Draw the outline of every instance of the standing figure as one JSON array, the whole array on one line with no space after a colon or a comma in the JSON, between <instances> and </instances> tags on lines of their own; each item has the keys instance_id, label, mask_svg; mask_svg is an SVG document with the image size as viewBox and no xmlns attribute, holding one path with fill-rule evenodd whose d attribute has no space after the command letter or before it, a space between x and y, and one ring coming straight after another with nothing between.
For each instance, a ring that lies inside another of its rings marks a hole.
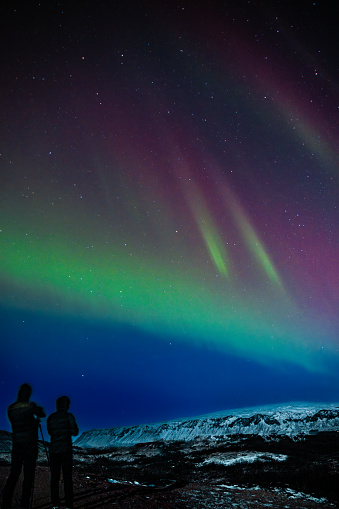
<instances>
[{"instance_id":1,"label":"standing figure","mask_svg":"<svg viewBox=\"0 0 339 509\"><path fill-rule=\"evenodd\" d=\"M61 396L56 401L56 407L57 411L51 414L47 420L47 429L51 438L50 447L51 488L51 500L53 508L58 508L60 505L59 486L61 471L62 469L63 477L66 506L71 509L73 506L73 489L72 468L73 464L72 441L72 437L79 433L78 426L74 416L69 412L70 400L67 396Z\"/></svg>"},{"instance_id":2,"label":"standing figure","mask_svg":"<svg viewBox=\"0 0 339 509\"><path fill-rule=\"evenodd\" d=\"M29 401L32 393L32 389L30 385L26 383L19 387L17 401L11 404L7 410L7 414L12 427L12 443L11 466L10 473L3 491L3 498L2 507L6 509L11 507L14 490L23 466L24 470L24 477L22 489L21 504L21 508L29 508L31 504L33 492L35 470L38 451L38 432L40 420L39 419L46 416L44 410L35 403Z\"/></svg>"}]
</instances>

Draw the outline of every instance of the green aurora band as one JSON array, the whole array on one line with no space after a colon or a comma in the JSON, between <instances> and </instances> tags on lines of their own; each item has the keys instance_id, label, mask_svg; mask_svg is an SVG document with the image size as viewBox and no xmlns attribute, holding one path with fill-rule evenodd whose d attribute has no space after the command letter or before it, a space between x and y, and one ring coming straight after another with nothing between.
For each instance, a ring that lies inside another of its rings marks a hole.
<instances>
[{"instance_id":1,"label":"green aurora band","mask_svg":"<svg viewBox=\"0 0 339 509\"><path fill-rule=\"evenodd\" d=\"M213 280L213 292L208 272L199 274L187 265L179 270L171 266L166 267L157 259L140 255L128 256L122 250L106 247L92 251L83 240L71 243L54 234L51 241L30 237L21 230L11 228L1 233L1 281L10 289L9 293L0 295L3 305L53 314L79 316L117 323L123 323L136 326L151 333L160 334L165 338L176 338L200 343L211 348L227 352L240 353L264 363L270 363L272 359L297 363L313 370L320 369L314 357L314 349L300 331L301 325L294 329L286 317L296 316L296 312L284 295L276 291L275 285L269 285L247 299L241 294L236 280L219 278L217 288ZM76 232L76 224L70 229ZM299 340L294 339L298 333Z\"/></svg>"}]
</instances>

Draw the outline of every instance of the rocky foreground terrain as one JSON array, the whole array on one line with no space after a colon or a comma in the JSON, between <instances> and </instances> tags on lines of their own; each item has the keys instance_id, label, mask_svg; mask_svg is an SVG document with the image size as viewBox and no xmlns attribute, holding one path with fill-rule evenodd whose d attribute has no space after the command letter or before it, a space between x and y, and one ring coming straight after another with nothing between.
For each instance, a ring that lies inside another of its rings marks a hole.
<instances>
[{"instance_id":1,"label":"rocky foreground terrain","mask_svg":"<svg viewBox=\"0 0 339 509\"><path fill-rule=\"evenodd\" d=\"M339 507L339 432L330 431L299 437L272 437L268 440L260 436L234 435L228 438L198 439L187 442L170 442L162 441L137 444L130 447L123 447L100 450L75 448L74 465L75 508L93 509L101 507L124 508L155 508L159 509L176 508L210 508L275 508L293 509L314 508L329 509ZM33 507L42 509L49 508L49 471L44 448L41 446L36 476ZM4 451L0 456L0 491L2 489L9 471L10 454ZM19 493L17 489L13 506L18 507Z\"/></svg>"}]
</instances>

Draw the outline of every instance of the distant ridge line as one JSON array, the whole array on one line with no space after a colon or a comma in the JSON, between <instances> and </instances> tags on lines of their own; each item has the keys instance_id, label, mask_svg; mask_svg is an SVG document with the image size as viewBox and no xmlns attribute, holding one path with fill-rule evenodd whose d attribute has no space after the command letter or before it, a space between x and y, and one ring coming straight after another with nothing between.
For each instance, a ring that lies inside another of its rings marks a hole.
<instances>
[{"instance_id":1,"label":"distant ridge line","mask_svg":"<svg viewBox=\"0 0 339 509\"><path fill-rule=\"evenodd\" d=\"M266 437L277 435L284 435L292 437L323 431L339 431L339 403L297 403L271 405L219 412L196 417L177 419L151 424L145 424L130 426L120 426L112 428L90 430L82 433L73 444L85 448L101 448L130 446L139 443L158 441L187 441L210 438L214 440L234 435L258 435Z\"/></svg>"}]
</instances>

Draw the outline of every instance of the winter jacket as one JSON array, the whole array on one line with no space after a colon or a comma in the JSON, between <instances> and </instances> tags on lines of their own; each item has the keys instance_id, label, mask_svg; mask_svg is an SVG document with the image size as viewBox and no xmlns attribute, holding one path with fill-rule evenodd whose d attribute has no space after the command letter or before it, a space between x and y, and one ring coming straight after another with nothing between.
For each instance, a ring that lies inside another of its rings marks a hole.
<instances>
[{"instance_id":1,"label":"winter jacket","mask_svg":"<svg viewBox=\"0 0 339 509\"><path fill-rule=\"evenodd\" d=\"M8 417L11 423L13 435L12 434L13 443L23 444L24 443L37 443L38 439L38 432L39 418L45 417L46 415L42 408L34 402L22 402L18 401L8 406L7 413Z\"/></svg>"},{"instance_id":2,"label":"winter jacket","mask_svg":"<svg viewBox=\"0 0 339 509\"><path fill-rule=\"evenodd\" d=\"M72 451L72 437L79 433L78 425L72 413L60 410L50 415L47 420L47 429L51 438L50 449L50 453L64 453Z\"/></svg>"}]
</instances>

